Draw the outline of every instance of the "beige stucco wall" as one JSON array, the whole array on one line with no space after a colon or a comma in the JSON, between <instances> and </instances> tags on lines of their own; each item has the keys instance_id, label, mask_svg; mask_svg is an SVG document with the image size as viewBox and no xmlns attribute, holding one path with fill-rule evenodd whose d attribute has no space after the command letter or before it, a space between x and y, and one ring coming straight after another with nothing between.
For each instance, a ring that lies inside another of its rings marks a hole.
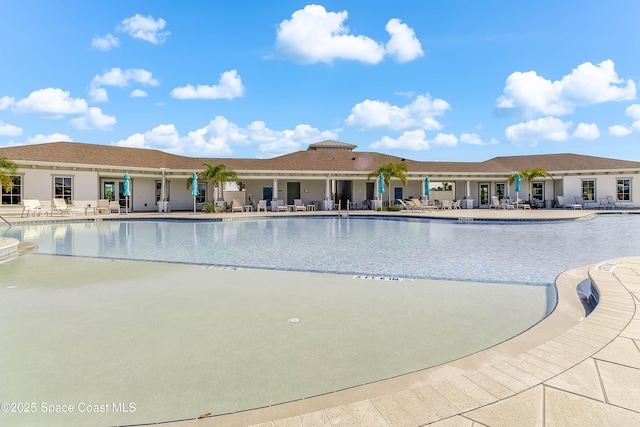
<instances>
[{"instance_id":1,"label":"beige stucco wall","mask_svg":"<svg viewBox=\"0 0 640 427\"><path fill-rule=\"evenodd\" d=\"M575 197L582 197L582 181L586 179L595 180L595 192L596 202L600 198L611 196L615 199L617 194L617 179L631 179L631 200L636 206L640 206L640 188L638 188L640 184L637 179L634 179L634 175L613 174L609 175L590 175L570 176L564 177L563 193L566 202L573 202Z\"/></svg>"}]
</instances>

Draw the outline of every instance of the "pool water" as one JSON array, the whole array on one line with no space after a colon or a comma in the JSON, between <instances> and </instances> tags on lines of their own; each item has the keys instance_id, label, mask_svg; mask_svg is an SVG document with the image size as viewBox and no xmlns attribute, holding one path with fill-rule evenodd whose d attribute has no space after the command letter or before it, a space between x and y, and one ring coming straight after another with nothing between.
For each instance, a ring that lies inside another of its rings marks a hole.
<instances>
[{"instance_id":1,"label":"pool water","mask_svg":"<svg viewBox=\"0 0 640 427\"><path fill-rule=\"evenodd\" d=\"M585 221L564 221L524 223L458 223L453 221L403 220L389 220L358 218L277 218L226 222L108 221L85 223L38 225L12 228L6 235L38 244L40 253L122 259L165 261L279 270L341 273L400 277L507 283L549 284L564 270L614 257L631 256L640 252L640 215L613 215Z\"/></svg>"},{"instance_id":2,"label":"pool water","mask_svg":"<svg viewBox=\"0 0 640 427\"><path fill-rule=\"evenodd\" d=\"M546 316L555 304L554 277L567 268L638 252L638 219L628 216L577 222L522 224L485 224L357 219L302 218L210 223L143 221L32 225L11 228L6 235L39 244L38 252L0 265L0 400L61 404L135 403L134 413L0 414L0 425L104 425L144 423L193 418L204 413L222 414L286 402L388 378L446 362L487 348L521 333ZM242 266L234 270L219 266ZM454 280L427 280L442 277Z\"/></svg>"}]
</instances>

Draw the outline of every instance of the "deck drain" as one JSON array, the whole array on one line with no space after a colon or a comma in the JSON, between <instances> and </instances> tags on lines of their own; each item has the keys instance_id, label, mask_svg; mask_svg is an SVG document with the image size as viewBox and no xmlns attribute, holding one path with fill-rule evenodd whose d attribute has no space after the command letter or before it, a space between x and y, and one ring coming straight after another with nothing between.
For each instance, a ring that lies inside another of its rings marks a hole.
<instances>
[{"instance_id":1,"label":"deck drain","mask_svg":"<svg viewBox=\"0 0 640 427\"><path fill-rule=\"evenodd\" d=\"M599 265L594 269L598 271L604 271L611 272L620 264L616 263L605 263L600 265Z\"/></svg>"},{"instance_id":2,"label":"deck drain","mask_svg":"<svg viewBox=\"0 0 640 427\"><path fill-rule=\"evenodd\" d=\"M299 323L300 321L300 319L296 317L292 317L294 318L290 318L289 317L288 322L293 323Z\"/></svg>"}]
</instances>

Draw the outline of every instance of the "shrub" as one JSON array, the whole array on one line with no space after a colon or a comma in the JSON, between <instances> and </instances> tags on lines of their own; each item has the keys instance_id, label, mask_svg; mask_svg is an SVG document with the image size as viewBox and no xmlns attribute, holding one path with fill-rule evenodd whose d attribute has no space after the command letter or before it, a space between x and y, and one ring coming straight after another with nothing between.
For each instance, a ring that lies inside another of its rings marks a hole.
<instances>
[{"instance_id":1,"label":"shrub","mask_svg":"<svg viewBox=\"0 0 640 427\"><path fill-rule=\"evenodd\" d=\"M203 205L202 211L206 213L212 213L216 211L216 207L210 200Z\"/></svg>"}]
</instances>

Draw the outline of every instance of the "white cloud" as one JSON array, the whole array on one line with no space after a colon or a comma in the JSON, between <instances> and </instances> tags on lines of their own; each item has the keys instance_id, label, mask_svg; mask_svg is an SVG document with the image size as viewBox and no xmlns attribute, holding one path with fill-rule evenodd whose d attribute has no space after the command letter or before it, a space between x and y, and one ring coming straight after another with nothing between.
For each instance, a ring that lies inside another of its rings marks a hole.
<instances>
[{"instance_id":1,"label":"white cloud","mask_svg":"<svg viewBox=\"0 0 640 427\"><path fill-rule=\"evenodd\" d=\"M418 57L423 55L422 46L415 36L414 31L400 20L396 18L389 20L385 28L391 36L390 40L386 43L386 53L396 58L397 61L402 63L411 61Z\"/></svg>"},{"instance_id":2,"label":"white cloud","mask_svg":"<svg viewBox=\"0 0 640 427\"><path fill-rule=\"evenodd\" d=\"M148 96L147 92L144 91L140 89L135 89L130 93L130 97L146 97Z\"/></svg>"},{"instance_id":3,"label":"white cloud","mask_svg":"<svg viewBox=\"0 0 640 427\"><path fill-rule=\"evenodd\" d=\"M625 112L627 116L631 117L635 120L640 120L640 104L633 104L626 108Z\"/></svg>"},{"instance_id":4,"label":"white cloud","mask_svg":"<svg viewBox=\"0 0 640 427\"><path fill-rule=\"evenodd\" d=\"M440 133L436 135L436 136L431 142L432 145L439 146L444 146L453 147L457 145L458 139L455 135L451 134L446 134Z\"/></svg>"},{"instance_id":5,"label":"white cloud","mask_svg":"<svg viewBox=\"0 0 640 427\"><path fill-rule=\"evenodd\" d=\"M483 141L481 137L477 134L473 133L461 133L459 141L465 143L472 145L491 145L499 143L495 138L491 138L491 140L487 142Z\"/></svg>"},{"instance_id":6,"label":"white cloud","mask_svg":"<svg viewBox=\"0 0 640 427\"><path fill-rule=\"evenodd\" d=\"M114 68L100 75L96 75L92 80L90 86L89 94L95 102L108 102L108 95L106 90L102 86L107 86L126 87L134 83L138 83L147 86L157 86L161 83L154 78L152 72L142 69L127 69L123 70L119 68Z\"/></svg>"},{"instance_id":7,"label":"white cloud","mask_svg":"<svg viewBox=\"0 0 640 427\"><path fill-rule=\"evenodd\" d=\"M196 87L189 85L182 87L174 88L171 93L174 98L181 99L233 99L237 97L243 97L245 88L242 83L241 79L236 70L232 70L222 73L217 85L208 86L206 85L199 85Z\"/></svg>"},{"instance_id":8,"label":"white cloud","mask_svg":"<svg viewBox=\"0 0 640 427\"><path fill-rule=\"evenodd\" d=\"M111 130L116 123L116 118L113 116L105 115L100 108L90 107L84 115L70 120L70 123L79 130L92 130L90 129Z\"/></svg>"},{"instance_id":9,"label":"white cloud","mask_svg":"<svg viewBox=\"0 0 640 427\"><path fill-rule=\"evenodd\" d=\"M383 60L386 54L390 55L400 62L408 62L423 54L421 46L412 29L398 19L392 19L387 23L386 28L391 37L386 47L367 36L350 34L350 30L344 23L348 16L348 11L334 12L328 12L322 5L307 5L303 9L295 11L289 20L281 21L277 31L277 48L282 54L304 63L310 63L321 62L330 63L337 59L354 60L370 64L376 64Z\"/></svg>"},{"instance_id":10,"label":"white cloud","mask_svg":"<svg viewBox=\"0 0 640 427\"><path fill-rule=\"evenodd\" d=\"M497 108L520 110L525 116L532 117L543 115L564 115L573 113L576 107L592 105L612 101L632 100L636 98L636 84L631 80L624 80L618 77L614 69L615 65L612 60L606 60L597 65L587 62L580 65L560 80L552 81L537 75L535 71L512 73L507 79L503 94L497 101Z\"/></svg>"},{"instance_id":11,"label":"white cloud","mask_svg":"<svg viewBox=\"0 0 640 427\"><path fill-rule=\"evenodd\" d=\"M427 150L434 146L447 146L452 147L457 145L458 139L455 135L439 133L434 139L428 140L426 137L425 131L421 129L406 131L397 139L385 136L371 144L371 148L396 149L404 149L416 151Z\"/></svg>"},{"instance_id":12,"label":"white cloud","mask_svg":"<svg viewBox=\"0 0 640 427\"><path fill-rule=\"evenodd\" d=\"M0 110L5 110L9 108L14 105L15 101L15 98L6 96L4 96L0 98Z\"/></svg>"},{"instance_id":13,"label":"white cloud","mask_svg":"<svg viewBox=\"0 0 640 427\"><path fill-rule=\"evenodd\" d=\"M88 105L84 99L74 98L70 97L70 92L62 90L58 88L47 88L32 92L28 97L15 102L12 106L14 111L22 113L40 113L57 115L72 114L81 114L87 111Z\"/></svg>"},{"instance_id":14,"label":"white cloud","mask_svg":"<svg viewBox=\"0 0 640 427\"><path fill-rule=\"evenodd\" d=\"M186 137L181 137L173 124L159 126L143 134L139 133L134 134L123 140L115 142L115 145L131 147L159 149L177 154L205 157L210 156L227 156L232 155L234 146L258 144L259 151L265 156L269 156L287 153L301 148L302 144L308 144L324 139L334 139L338 136L332 131L321 131L305 124L297 125L294 129L276 130L269 129L264 122L256 121L243 128L221 116L217 116L204 127L188 132Z\"/></svg>"},{"instance_id":15,"label":"white cloud","mask_svg":"<svg viewBox=\"0 0 640 427\"><path fill-rule=\"evenodd\" d=\"M383 137L379 140L372 143L371 147L376 149L380 148L385 149L405 149L417 151L424 150L428 150L430 146L429 142L426 138L425 130L417 129L419 130L405 131L400 137L396 139L386 136Z\"/></svg>"},{"instance_id":16,"label":"white cloud","mask_svg":"<svg viewBox=\"0 0 640 427\"><path fill-rule=\"evenodd\" d=\"M103 37L97 36L93 38L91 43L92 47L100 50L107 51L115 47L118 47L120 42L118 38L109 33Z\"/></svg>"},{"instance_id":17,"label":"white cloud","mask_svg":"<svg viewBox=\"0 0 640 427\"><path fill-rule=\"evenodd\" d=\"M621 125L613 125L608 128L609 134L613 136L621 137L629 135L632 133L632 129Z\"/></svg>"},{"instance_id":18,"label":"white cloud","mask_svg":"<svg viewBox=\"0 0 640 427\"><path fill-rule=\"evenodd\" d=\"M266 155L277 155L299 150L302 146L322 140L333 139L337 139L337 134L331 131L321 131L307 124L302 124L296 125L294 129L278 130L272 130L266 127L264 122L258 121L250 124L247 128L250 140L255 141L259 143L259 150Z\"/></svg>"},{"instance_id":19,"label":"white cloud","mask_svg":"<svg viewBox=\"0 0 640 427\"><path fill-rule=\"evenodd\" d=\"M21 143L15 145L27 145L47 143L63 141L69 142L73 142L73 139L68 135L57 133L52 134L48 135L39 134L33 137L29 138L25 141Z\"/></svg>"},{"instance_id":20,"label":"white cloud","mask_svg":"<svg viewBox=\"0 0 640 427\"><path fill-rule=\"evenodd\" d=\"M435 99L428 94L425 95L420 95L411 103L403 107L392 105L385 101L371 100L366 100L354 106L351 113L345 121L346 125L368 129L381 127L396 130L402 130L410 128L418 128L426 130L439 130L443 126L433 118L444 114L446 110L450 109L450 105L446 101L437 98Z\"/></svg>"},{"instance_id":21,"label":"white cloud","mask_svg":"<svg viewBox=\"0 0 640 427\"><path fill-rule=\"evenodd\" d=\"M22 135L23 131L22 129L16 126L4 123L3 121L0 121L0 135L7 136L18 136Z\"/></svg>"},{"instance_id":22,"label":"white cloud","mask_svg":"<svg viewBox=\"0 0 640 427\"><path fill-rule=\"evenodd\" d=\"M123 140L117 141L114 145L137 148L141 148L158 149L175 153L179 152L183 143L183 139L179 135L177 130L173 124L162 124L148 131L143 134L139 133L134 134Z\"/></svg>"},{"instance_id":23,"label":"white cloud","mask_svg":"<svg viewBox=\"0 0 640 427\"><path fill-rule=\"evenodd\" d=\"M93 88L89 90L89 94L92 98L94 102L107 102L108 100L108 94L105 88Z\"/></svg>"},{"instance_id":24,"label":"white cloud","mask_svg":"<svg viewBox=\"0 0 640 427\"><path fill-rule=\"evenodd\" d=\"M540 140L563 141L568 140L568 129L572 126L572 122L566 122L554 117L545 117L539 119L513 125L506 128L505 133L507 139L517 145L522 145L535 146Z\"/></svg>"},{"instance_id":25,"label":"white cloud","mask_svg":"<svg viewBox=\"0 0 640 427\"><path fill-rule=\"evenodd\" d=\"M583 123L578 124L578 125L573 133L573 138L577 138L581 139L592 140L596 139L600 137L600 132L598 126L594 123L591 124Z\"/></svg>"},{"instance_id":26,"label":"white cloud","mask_svg":"<svg viewBox=\"0 0 640 427\"><path fill-rule=\"evenodd\" d=\"M151 16L144 16L137 14L129 18L124 19L118 29L127 33L134 38L146 41L155 44L163 44L170 33L169 31L163 31L166 25L166 21L164 19L160 18L156 20Z\"/></svg>"},{"instance_id":27,"label":"white cloud","mask_svg":"<svg viewBox=\"0 0 640 427\"><path fill-rule=\"evenodd\" d=\"M109 71L101 75L97 75L93 78L91 83L92 87L110 86L125 87L133 82L148 86L158 86L160 83L153 76L151 72L143 69L129 69L123 70L119 68L114 68Z\"/></svg>"},{"instance_id":28,"label":"white cloud","mask_svg":"<svg viewBox=\"0 0 640 427\"><path fill-rule=\"evenodd\" d=\"M307 5L304 9L295 11L292 15L291 20L285 20L280 23L277 33L277 46L283 53L303 62L311 63L318 62L325 62L329 63L336 59L349 59L374 64L380 62L384 56L384 47L368 37L350 35L348 27L342 25L348 15L347 11L337 12L327 12L322 5Z\"/></svg>"}]
</instances>

